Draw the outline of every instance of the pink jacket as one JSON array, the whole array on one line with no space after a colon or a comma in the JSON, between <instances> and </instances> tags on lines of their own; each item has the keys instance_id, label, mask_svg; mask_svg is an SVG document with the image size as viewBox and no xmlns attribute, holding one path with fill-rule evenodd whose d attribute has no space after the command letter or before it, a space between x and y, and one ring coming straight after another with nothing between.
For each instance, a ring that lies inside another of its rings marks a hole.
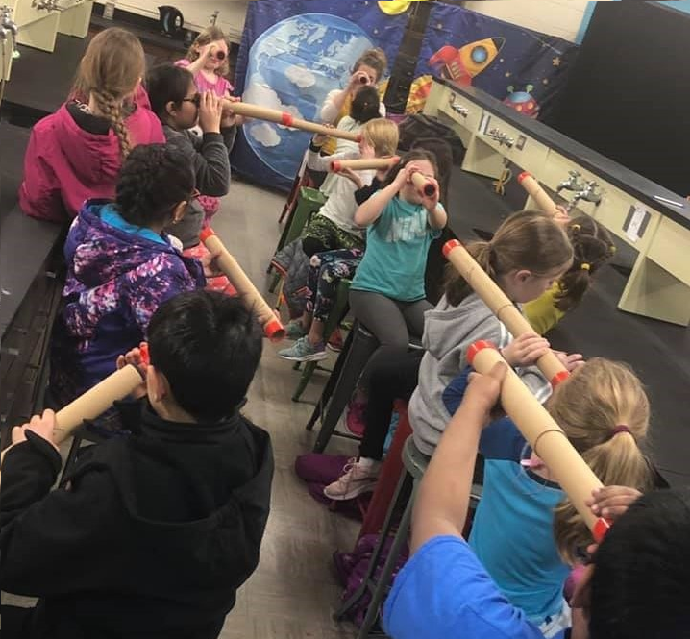
<instances>
[{"instance_id":1,"label":"pink jacket","mask_svg":"<svg viewBox=\"0 0 690 639\"><path fill-rule=\"evenodd\" d=\"M75 217L87 199L98 198L112 199L121 162L118 140L112 131L107 136L88 133L79 127L63 104L60 110L42 119L34 126L24 160L24 179L19 191L19 201L21 209L30 216L51 221L62 222ZM145 90L141 89L135 97L138 107L127 119L126 123L134 144L166 143L159 118L152 112Z\"/></svg>"}]
</instances>

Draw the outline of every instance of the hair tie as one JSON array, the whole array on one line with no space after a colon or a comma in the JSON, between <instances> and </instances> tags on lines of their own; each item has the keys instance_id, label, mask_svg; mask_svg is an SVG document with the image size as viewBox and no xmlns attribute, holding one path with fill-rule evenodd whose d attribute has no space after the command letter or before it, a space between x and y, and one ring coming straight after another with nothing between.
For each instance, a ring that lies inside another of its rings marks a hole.
<instances>
[{"instance_id":1,"label":"hair tie","mask_svg":"<svg viewBox=\"0 0 690 639\"><path fill-rule=\"evenodd\" d=\"M580 264L580 269L587 271L590 271L591 267L590 263L584 262Z\"/></svg>"},{"instance_id":2,"label":"hair tie","mask_svg":"<svg viewBox=\"0 0 690 639\"><path fill-rule=\"evenodd\" d=\"M612 430L610 438L614 438L617 434L622 433L627 433L632 435L632 434L629 427L625 425L621 425L617 426Z\"/></svg>"}]
</instances>

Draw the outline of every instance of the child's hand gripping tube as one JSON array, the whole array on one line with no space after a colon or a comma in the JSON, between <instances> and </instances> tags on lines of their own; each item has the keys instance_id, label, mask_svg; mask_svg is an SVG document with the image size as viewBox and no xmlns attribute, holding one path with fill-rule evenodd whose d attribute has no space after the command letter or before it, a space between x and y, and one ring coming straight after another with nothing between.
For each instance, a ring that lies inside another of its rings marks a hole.
<instances>
[{"instance_id":1,"label":"child's hand gripping tube","mask_svg":"<svg viewBox=\"0 0 690 639\"><path fill-rule=\"evenodd\" d=\"M518 183L523 187L532 198L539 209L553 216L556 214L556 205L552 198L550 197L537 181L529 172L523 172L517 179Z\"/></svg>"},{"instance_id":2,"label":"child's hand gripping tube","mask_svg":"<svg viewBox=\"0 0 690 639\"><path fill-rule=\"evenodd\" d=\"M331 172L337 173L348 168L352 170L387 170L399 163L401 157L396 156L389 158L358 159L346 160L332 160L330 167Z\"/></svg>"},{"instance_id":3,"label":"child's hand gripping tube","mask_svg":"<svg viewBox=\"0 0 690 639\"><path fill-rule=\"evenodd\" d=\"M458 240L451 240L443 246L443 256L450 261L462 277L496 316L507 328L514 337L533 330L529 322L518 309L507 297L503 291L485 272ZM562 363L552 351L546 354L535 363L542 373L551 383L553 387L568 377L569 373Z\"/></svg>"},{"instance_id":4,"label":"child's hand gripping tube","mask_svg":"<svg viewBox=\"0 0 690 639\"><path fill-rule=\"evenodd\" d=\"M217 256L215 261L228 278L235 288L245 307L255 313L264 330L265 335L272 341L280 341L285 335L284 327L276 315L244 272L235 259L211 229L207 228L200 233L200 238L212 254Z\"/></svg>"},{"instance_id":5,"label":"child's hand gripping tube","mask_svg":"<svg viewBox=\"0 0 690 639\"><path fill-rule=\"evenodd\" d=\"M436 192L436 186L425 177L425 176L418 172L413 172L410 179L413 185L415 186L419 193L428 197L432 197Z\"/></svg>"},{"instance_id":6,"label":"child's hand gripping tube","mask_svg":"<svg viewBox=\"0 0 690 639\"><path fill-rule=\"evenodd\" d=\"M291 113L242 102L233 102L225 98L223 104L223 108L236 114L271 122L287 127L301 130L316 134L344 139L357 142L361 141L361 137L358 133L340 130L336 128L332 128L293 116Z\"/></svg>"},{"instance_id":7,"label":"child's hand gripping tube","mask_svg":"<svg viewBox=\"0 0 690 639\"><path fill-rule=\"evenodd\" d=\"M533 451L546 464L558 483L565 492L592 533L596 541L600 542L609 526L609 522L596 516L587 504L592 495L592 491L602 487L602 483L572 445L564 432L512 369L507 367L506 376L502 386L501 403L505 411L529 443ZM504 360L493 344L485 341L478 341L468 349L468 363L481 374L488 374L496 363Z\"/></svg>"},{"instance_id":8,"label":"child's hand gripping tube","mask_svg":"<svg viewBox=\"0 0 690 639\"><path fill-rule=\"evenodd\" d=\"M54 429L53 440L58 446L86 421L95 419L108 410L114 402L124 399L134 391L143 381L140 373L135 366L129 364L115 372L56 413L55 418L56 425ZM4 457L11 447L9 447L0 454L0 464ZM142 352L142 360L147 361L146 353Z\"/></svg>"}]
</instances>

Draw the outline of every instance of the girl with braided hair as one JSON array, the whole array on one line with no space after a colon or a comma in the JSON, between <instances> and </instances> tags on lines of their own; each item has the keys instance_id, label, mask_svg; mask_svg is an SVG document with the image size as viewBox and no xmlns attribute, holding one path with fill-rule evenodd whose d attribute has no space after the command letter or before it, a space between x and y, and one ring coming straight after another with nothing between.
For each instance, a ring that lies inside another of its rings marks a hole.
<instances>
[{"instance_id":1,"label":"girl with braided hair","mask_svg":"<svg viewBox=\"0 0 690 639\"><path fill-rule=\"evenodd\" d=\"M113 198L117 173L134 146L165 141L160 121L152 111L145 91L140 85L145 66L143 49L138 39L126 30L111 28L101 32L92 39L80 64L75 82L67 101L60 110L40 120L35 126L25 155L24 178L19 194L20 207L29 216L56 222L64 222L74 217L88 198Z\"/></svg>"},{"instance_id":2,"label":"girl with braided hair","mask_svg":"<svg viewBox=\"0 0 690 639\"><path fill-rule=\"evenodd\" d=\"M66 283L63 292L63 308L56 321L51 347L51 395L62 406L115 371L116 356L137 346L143 340L151 316L162 303L182 292L204 287L207 278L218 275L210 267L211 255L201 261L183 255L171 242L164 229L181 221L190 201L196 193L194 175L182 151L171 145L152 144L138 146L128 155L117 182L114 200L89 200L72 223L65 244L64 253L67 266Z\"/></svg>"},{"instance_id":3,"label":"girl with braided hair","mask_svg":"<svg viewBox=\"0 0 690 639\"><path fill-rule=\"evenodd\" d=\"M574 251L574 260L570 269L551 288L538 298L526 304L524 308L525 314L535 332L543 336L554 328L567 312L577 307L593 281L593 277L615 253L615 246L609 233L603 226L589 216L583 215L572 219L566 218L564 227L571 241Z\"/></svg>"}]
</instances>

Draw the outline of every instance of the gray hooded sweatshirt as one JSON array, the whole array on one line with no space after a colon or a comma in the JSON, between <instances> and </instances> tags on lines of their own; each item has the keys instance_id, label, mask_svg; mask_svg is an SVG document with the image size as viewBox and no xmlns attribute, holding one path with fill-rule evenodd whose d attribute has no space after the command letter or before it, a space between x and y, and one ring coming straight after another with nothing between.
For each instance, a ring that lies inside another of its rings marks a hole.
<instances>
[{"instance_id":1,"label":"gray hooded sweatshirt","mask_svg":"<svg viewBox=\"0 0 690 639\"><path fill-rule=\"evenodd\" d=\"M443 404L442 395L449 383L467 366L466 355L468 348L477 340L489 340L499 348L505 348L513 338L507 329L477 295L473 292L456 307L449 304L444 295L435 308L426 312L423 345L426 351L421 363L417 386L409 402L408 414L415 444L426 455L432 454L451 417ZM516 373L520 376L540 403L544 403L552 393L551 384L544 378L536 367L516 368Z\"/></svg>"}]
</instances>

